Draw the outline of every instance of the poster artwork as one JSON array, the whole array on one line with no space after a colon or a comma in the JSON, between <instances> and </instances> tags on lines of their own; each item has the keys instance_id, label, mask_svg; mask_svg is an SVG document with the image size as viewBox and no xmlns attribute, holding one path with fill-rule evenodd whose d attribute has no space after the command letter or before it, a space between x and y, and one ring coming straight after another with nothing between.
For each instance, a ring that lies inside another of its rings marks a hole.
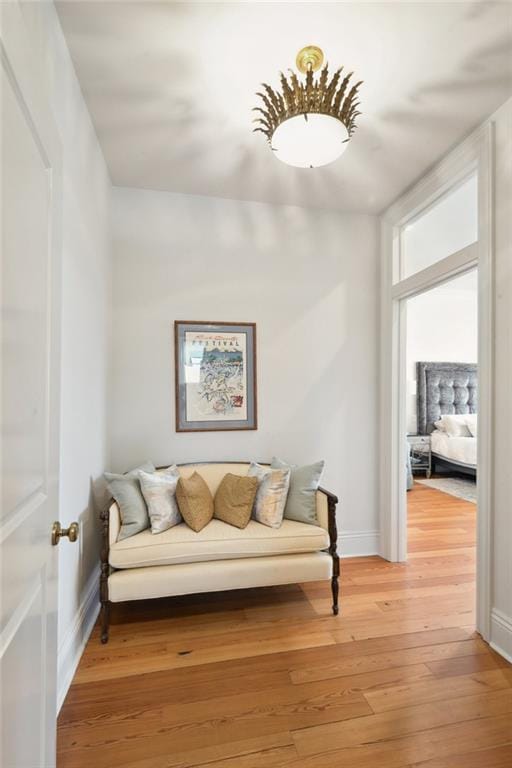
<instances>
[{"instance_id":1,"label":"poster artwork","mask_svg":"<svg viewBox=\"0 0 512 768\"><path fill-rule=\"evenodd\" d=\"M238 421L247 419L247 354L245 333L235 333L189 331L185 332L185 380L187 389L186 414L187 421L222 421L231 420Z\"/></svg>"}]
</instances>

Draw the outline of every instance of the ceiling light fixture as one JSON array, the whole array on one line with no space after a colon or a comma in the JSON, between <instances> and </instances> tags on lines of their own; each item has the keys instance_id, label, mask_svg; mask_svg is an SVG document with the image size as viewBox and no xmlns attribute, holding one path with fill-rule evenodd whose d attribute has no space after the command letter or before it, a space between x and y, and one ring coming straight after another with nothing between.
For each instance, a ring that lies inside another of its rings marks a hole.
<instances>
[{"instance_id":1,"label":"ceiling light fixture","mask_svg":"<svg viewBox=\"0 0 512 768\"><path fill-rule=\"evenodd\" d=\"M356 109L359 105L357 93L362 80L348 90L351 73L342 80L341 75L343 67L337 70L329 81L327 63L317 78L312 74L322 67L324 58L322 50L315 46L307 46L298 53L296 63L298 70L306 76L304 82L300 81L296 73L292 71L288 79L281 72L281 92L275 91L267 84L262 84L265 92L256 94L263 100L264 106L253 108L263 114L254 121L260 124L254 130L265 134L272 150L280 160L292 166L312 168L329 164L342 155L355 129L355 119L361 113Z\"/></svg>"}]
</instances>

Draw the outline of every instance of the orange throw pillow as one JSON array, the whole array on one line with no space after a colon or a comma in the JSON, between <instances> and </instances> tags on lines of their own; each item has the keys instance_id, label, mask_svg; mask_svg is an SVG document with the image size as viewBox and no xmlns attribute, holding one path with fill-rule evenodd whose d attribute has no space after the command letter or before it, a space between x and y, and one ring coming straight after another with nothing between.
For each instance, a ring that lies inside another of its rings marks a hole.
<instances>
[{"instance_id":1,"label":"orange throw pillow","mask_svg":"<svg viewBox=\"0 0 512 768\"><path fill-rule=\"evenodd\" d=\"M214 511L214 502L210 491L204 479L196 472L189 478L179 478L176 490L176 497L181 515L188 526L193 530L197 532L201 530L211 521Z\"/></svg>"},{"instance_id":2,"label":"orange throw pillow","mask_svg":"<svg viewBox=\"0 0 512 768\"><path fill-rule=\"evenodd\" d=\"M257 477L240 476L229 473L224 476L217 490L214 501L214 517L241 529L245 528L249 522L258 486L258 481Z\"/></svg>"}]
</instances>

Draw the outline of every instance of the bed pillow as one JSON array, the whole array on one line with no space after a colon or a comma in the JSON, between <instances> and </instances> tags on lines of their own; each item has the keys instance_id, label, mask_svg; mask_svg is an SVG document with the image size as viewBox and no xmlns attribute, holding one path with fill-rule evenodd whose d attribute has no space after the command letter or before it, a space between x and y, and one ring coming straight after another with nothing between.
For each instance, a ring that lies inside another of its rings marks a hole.
<instances>
[{"instance_id":1,"label":"bed pillow","mask_svg":"<svg viewBox=\"0 0 512 768\"><path fill-rule=\"evenodd\" d=\"M229 473L224 476L214 496L214 517L243 530L248 525L258 487L258 477L240 476Z\"/></svg>"},{"instance_id":2,"label":"bed pillow","mask_svg":"<svg viewBox=\"0 0 512 768\"><path fill-rule=\"evenodd\" d=\"M274 456L270 467L278 469L290 468L290 484L284 512L284 518L314 525L318 524L316 509L316 495L325 464L323 460L310 465L300 466L288 464Z\"/></svg>"},{"instance_id":3,"label":"bed pillow","mask_svg":"<svg viewBox=\"0 0 512 768\"><path fill-rule=\"evenodd\" d=\"M291 473L289 468L283 469L274 469L251 462L248 472L248 476L256 477L259 483L253 510L253 516L256 521L273 528L279 528L282 523L289 486Z\"/></svg>"},{"instance_id":4,"label":"bed pillow","mask_svg":"<svg viewBox=\"0 0 512 768\"><path fill-rule=\"evenodd\" d=\"M180 477L177 484L176 494L179 510L185 522L190 528L196 532L201 530L210 522L213 517L214 509L214 504L212 496L208 486L203 478L198 472L194 472L190 478L185 478Z\"/></svg>"},{"instance_id":5,"label":"bed pillow","mask_svg":"<svg viewBox=\"0 0 512 768\"><path fill-rule=\"evenodd\" d=\"M108 488L119 507L121 520L121 525L118 537L118 541L128 538L148 528L150 523L146 503L143 496L138 475L139 471L154 472L155 468L151 462L147 462L125 474L104 473Z\"/></svg>"},{"instance_id":6,"label":"bed pillow","mask_svg":"<svg viewBox=\"0 0 512 768\"><path fill-rule=\"evenodd\" d=\"M466 425L470 432L472 437L477 438L477 431L478 433L477 424L477 414L468 414L466 417Z\"/></svg>"},{"instance_id":7,"label":"bed pillow","mask_svg":"<svg viewBox=\"0 0 512 768\"><path fill-rule=\"evenodd\" d=\"M457 414L455 415L443 415L440 421L442 425L441 430L447 433L451 437L470 437L471 435L465 420L468 418L468 414Z\"/></svg>"},{"instance_id":8,"label":"bed pillow","mask_svg":"<svg viewBox=\"0 0 512 768\"><path fill-rule=\"evenodd\" d=\"M148 510L152 534L158 534L182 522L182 517L179 511L176 499L176 488L180 476L176 464L172 466L160 472L150 473L140 470L138 474L142 491Z\"/></svg>"}]
</instances>

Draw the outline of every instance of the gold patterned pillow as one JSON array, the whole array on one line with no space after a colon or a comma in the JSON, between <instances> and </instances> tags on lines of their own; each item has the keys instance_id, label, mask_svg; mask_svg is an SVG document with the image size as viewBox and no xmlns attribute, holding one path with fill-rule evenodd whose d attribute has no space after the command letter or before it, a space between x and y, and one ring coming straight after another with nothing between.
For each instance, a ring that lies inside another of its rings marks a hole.
<instances>
[{"instance_id":1,"label":"gold patterned pillow","mask_svg":"<svg viewBox=\"0 0 512 768\"><path fill-rule=\"evenodd\" d=\"M198 532L204 528L212 519L214 510L214 505L211 493L204 479L195 471L190 478L180 478L177 483L176 494L179 510L186 524L193 530Z\"/></svg>"},{"instance_id":2,"label":"gold patterned pillow","mask_svg":"<svg viewBox=\"0 0 512 768\"><path fill-rule=\"evenodd\" d=\"M239 476L229 473L224 476L214 497L214 517L241 529L245 528L249 522L258 486L258 477Z\"/></svg>"},{"instance_id":3,"label":"gold patterned pillow","mask_svg":"<svg viewBox=\"0 0 512 768\"><path fill-rule=\"evenodd\" d=\"M253 516L256 521L273 528L279 528L282 523L290 481L291 468L274 469L252 462L247 475L257 477L259 483L253 510Z\"/></svg>"}]
</instances>

